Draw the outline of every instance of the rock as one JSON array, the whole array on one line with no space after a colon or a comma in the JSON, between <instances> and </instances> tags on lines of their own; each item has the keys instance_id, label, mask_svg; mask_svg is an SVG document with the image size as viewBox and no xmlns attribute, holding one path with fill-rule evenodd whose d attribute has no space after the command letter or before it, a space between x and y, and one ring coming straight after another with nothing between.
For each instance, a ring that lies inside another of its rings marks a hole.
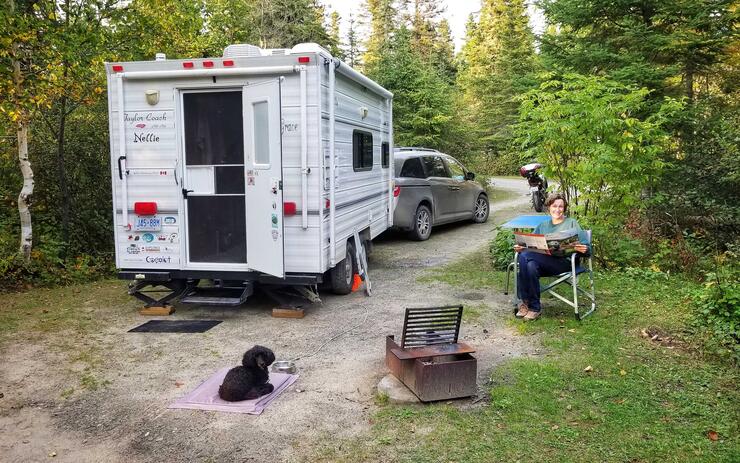
<instances>
[{"instance_id":1,"label":"rock","mask_svg":"<svg viewBox=\"0 0 740 463\"><path fill-rule=\"evenodd\" d=\"M387 395L389 403L398 404L420 403L419 399L402 383L394 375L389 374L384 377L381 380L378 384L377 389L379 393Z\"/></svg>"}]
</instances>

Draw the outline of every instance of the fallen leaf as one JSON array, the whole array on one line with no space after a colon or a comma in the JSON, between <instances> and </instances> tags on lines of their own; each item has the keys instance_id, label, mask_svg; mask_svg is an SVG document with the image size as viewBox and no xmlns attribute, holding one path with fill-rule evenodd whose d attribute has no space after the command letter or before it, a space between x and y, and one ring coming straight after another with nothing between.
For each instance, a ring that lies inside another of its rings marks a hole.
<instances>
[{"instance_id":1,"label":"fallen leaf","mask_svg":"<svg viewBox=\"0 0 740 463\"><path fill-rule=\"evenodd\" d=\"M176 381L175 384L175 386L179 388L180 387L184 385L184 383L179 381Z\"/></svg>"},{"instance_id":2,"label":"fallen leaf","mask_svg":"<svg viewBox=\"0 0 740 463\"><path fill-rule=\"evenodd\" d=\"M712 441L716 441L719 439L719 435L716 431L712 430L710 430L709 432L708 430L707 437Z\"/></svg>"},{"instance_id":3,"label":"fallen leaf","mask_svg":"<svg viewBox=\"0 0 740 463\"><path fill-rule=\"evenodd\" d=\"M568 410L572 410L572 404L571 406L570 404L566 406L567 411Z\"/></svg>"},{"instance_id":4,"label":"fallen leaf","mask_svg":"<svg viewBox=\"0 0 740 463\"><path fill-rule=\"evenodd\" d=\"M565 324L565 320L563 319L559 319L559 323L561 324Z\"/></svg>"},{"instance_id":5,"label":"fallen leaf","mask_svg":"<svg viewBox=\"0 0 740 463\"><path fill-rule=\"evenodd\" d=\"M557 425L553 425L551 428L551 430L555 430L559 429L559 426Z\"/></svg>"},{"instance_id":6,"label":"fallen leaf","mask_svg":"<svg viewBox=\"0 0 740 463\"><path fill-rule=\"evenodd\" d=\"M588 366L582 371L587 372L591 372L593 371L593 367L589 365L590 366Z\"/></svg>"},{"instance_id":7,"label":"fallen leaf","mask_svg":"<svg viewBox=\"0 0 740 463\"><path fill-rule=\"evenodd\" d=\"M575 329L568 329L568 332L573 333L577 332L576 331Z\"/></svg>"},{"instance_id":8,"label":"fallen leaf","mask_svg":"<svg viewBox=\"0 0 740 463\"><path fill-rule=\"evenodd\" d=\"M642 329L641 332L641 336L646 338L650 337L650 336L646 329Z\"/></svg>"},{"instance_id":9,"label":"fallen leaf","mask_svg":"<svg viewBox=\"0 0 740 463\"><path fill-rule=\"evenodd\" d=\"M627 373L623 368L621 371L620 369L620 374L621 376L625 376Z\"/></svg>"}]
</instances>

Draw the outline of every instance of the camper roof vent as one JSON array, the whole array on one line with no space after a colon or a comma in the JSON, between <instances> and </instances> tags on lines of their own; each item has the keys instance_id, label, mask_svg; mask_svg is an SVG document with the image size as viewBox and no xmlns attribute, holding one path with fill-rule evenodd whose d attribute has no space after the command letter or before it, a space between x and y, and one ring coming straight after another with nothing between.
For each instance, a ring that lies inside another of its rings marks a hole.
<instances>
[{"instance_id":1,"label":"camper roof vent","mask_svg":"<svg viewBox=\"0 0 740 463\"><path fill-rule=\"evenodd\" d=\"M234 44L227 46L224 50L223 57L226 58L249 57L253 57L262 56L262 50L258 47L254 45L248 44Z\"/></svg>"},{"instance_id":2,"label":"camper roof vent","mask_svg":"<svg viewBox=\"0 0 740 463\"><path fill-rule=\"evenodd\" d=\"M271 50L270 50L272 55L284 55L286 54L288 50L286 49L273 49Z\"/></svg>"}]
</instances>

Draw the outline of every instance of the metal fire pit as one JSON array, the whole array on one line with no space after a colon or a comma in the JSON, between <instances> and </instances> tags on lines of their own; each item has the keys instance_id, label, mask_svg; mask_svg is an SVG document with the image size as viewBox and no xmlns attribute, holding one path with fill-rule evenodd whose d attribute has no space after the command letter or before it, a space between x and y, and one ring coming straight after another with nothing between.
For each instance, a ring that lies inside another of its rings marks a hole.
<instances>
[{"instance_id":1,"label":"metal fire pit","mask_svg":"<svg viewBox=\"0 0 740 463\"><path fill-rule=\"evenodd\" d=\"M472 396L476 394L477 360L472 354L476 351L466 344L458 341L459 329L463 310L462 306L447 306L432 308L406 308L401 344L397 344L393 335L386 337L386 364L392 373L424 402Z\"/></svg>"}]
</instances>

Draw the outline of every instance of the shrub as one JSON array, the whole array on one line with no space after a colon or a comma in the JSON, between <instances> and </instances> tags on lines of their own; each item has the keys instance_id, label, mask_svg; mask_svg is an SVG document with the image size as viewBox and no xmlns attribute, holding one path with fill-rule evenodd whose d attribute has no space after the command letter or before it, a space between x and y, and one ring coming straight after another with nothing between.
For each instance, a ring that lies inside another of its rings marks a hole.
<instances>
[{"instance_id":1,"label":"shrub","mask_svg":"<svg viewBox=\"0 0 740 463\"><path fill-rule=\"evenodd\" d=\"M740 284L740 266L737 262L738 255L731 250L716 258L717 267L714 272L707 273L704 286L691 292L695 310L693 325L711 352L724 357L729 357L734 363L740 363Z\"/></svg>"},{"instance_id":2,"label":"shrub","mask_svg":"<svg viewBox=\"0 0 740 463\"><path fill-rule=\"evenodd\" d=\"M95 256L83 255L65 259L61 259L53 255L47 254L34 249L30 263L25 262L19 254L0 257L0 292L19 290L34 286L51 286L85 282L112 275L114 272L113 263L110 256Z\"/></svg>"},{"instance_id":3,"label":"shrub","mask_svg":"<svg viewBox=\"0 0 740 463\"><path fill-rule=\"evenodd\" d=\"M513 258L514 235L512 231L508 229L503 229L499 227L495 238L491 240L489 248L492 258L494 269L499 270L506 270L507 266L512 262Z\"/></svg>"}]
</instances>

